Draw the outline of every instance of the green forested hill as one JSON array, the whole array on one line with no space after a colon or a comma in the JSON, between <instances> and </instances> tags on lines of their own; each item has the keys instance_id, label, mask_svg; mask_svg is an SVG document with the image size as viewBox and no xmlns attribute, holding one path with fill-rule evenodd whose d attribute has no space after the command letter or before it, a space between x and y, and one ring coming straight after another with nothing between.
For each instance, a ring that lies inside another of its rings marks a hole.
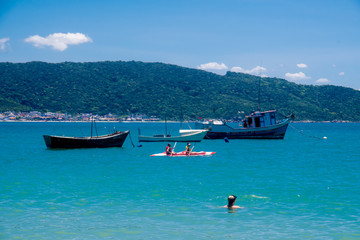
<instances>
[{"instance_id":1,"label":"green forested hill","mask_svg":"<svg viewBox=\"0 0 360 240\"><path fill-rule=\"evenodd\" d=\"M247 113L257 108L258 90L258 77L246 74L229 72L224 76L198 70L160 63L126 62L119 61L115 62L102 62L76 63L68 62L55 64L40 62L18 63L0 63L0 112L9 111L28 111L32 110L57 112L78 113L90 112L101 114L112 113L122 115L134 113L140 113L175 119L180 119L182 113L186 119L199 117L228 118L239 116L239 110ZM300 85L277 78L261 78L261 106L262 110L273 109L278 109L280 113L287 114L293 112L298 120L341 120L360 121L360 92L350 88L331 86L318 86Z\"/></svg>"}]
</instances>

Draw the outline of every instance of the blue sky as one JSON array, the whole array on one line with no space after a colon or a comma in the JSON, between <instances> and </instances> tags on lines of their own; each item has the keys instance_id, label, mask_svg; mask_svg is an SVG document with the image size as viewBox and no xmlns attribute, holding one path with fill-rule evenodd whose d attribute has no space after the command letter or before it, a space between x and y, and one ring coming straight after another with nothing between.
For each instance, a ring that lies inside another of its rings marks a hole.
<instances>
[{"instance_id":1,"label":"blue sky","mask_svg":"<svg viewBox=\"0 0 360 240\"><path fill-rule=\"evenodd\" d=\"M162 62L224 74L228 71L235 71L271 77L283 78L296 83L318 85L329 84L360 89L360 0L190 0L131 0L125 1L117 0L0 0L0 62L25 62L34 61L57 62L71 61L76 62L101 61L127 61Z\"/></svg>"}]
</instances>

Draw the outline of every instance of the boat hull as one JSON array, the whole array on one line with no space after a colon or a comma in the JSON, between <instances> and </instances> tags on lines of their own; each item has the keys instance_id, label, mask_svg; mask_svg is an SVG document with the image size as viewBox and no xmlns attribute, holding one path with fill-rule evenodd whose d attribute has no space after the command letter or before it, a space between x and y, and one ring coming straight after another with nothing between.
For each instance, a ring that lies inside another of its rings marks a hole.
<instances>
[{"instance_id":1,"label":"boat hull","mask_svg":"<svg viewBox=\"0 0 360 240\"><path fill-rule=\"evenodd\" d=\"M205 139L222 139L226 138L231 139L284 139L285 135L289 122L289 120L285 120L284 122L274 125L266 127L250 128L233 128L227 125L212 125L210 131L206 134Z\"/></svg>"},{"instance_id":2,"label":"boat hull","mask_svg":"<svg viewBox=\"0 0 360 240\"><path fill-rule=\"evenodd\" d=\"M117 147L121 147L129 134L129 130L124 132L117 132L112 134L95 137L67 137L59 136L43 135L47 148L96 148Z\"/></svg>"},{"instance_id":3,"label":"boat hull","mask_svg":"<svg viewBox=\"0 0 360 240\"><path fill-rule=\"evenodd\" d=\"M198 142L202 141L207 133L207 131L205 130L202 130L198 131L185 134L178 136L171 137L171 136L164 137L148 136L141 136L143 135L138 136L139 143L140 142Z\"/></svg>"},{"instance_id":4,"label":"boat hull","mask_svg":"<svg viewBox=\"0 0 360 240\"><path fill-rule=\"evenodd\" d=\"M171 155L167 155L166 152L155 154L149 155L152 156L161 156L178 157L183 157L200 156L210 156L216 153L214 152L207 152L203 151L199 152L190 152L190 154L187 154L186 151L181 152L174 153Z\"/></svg>"}]
</instances>

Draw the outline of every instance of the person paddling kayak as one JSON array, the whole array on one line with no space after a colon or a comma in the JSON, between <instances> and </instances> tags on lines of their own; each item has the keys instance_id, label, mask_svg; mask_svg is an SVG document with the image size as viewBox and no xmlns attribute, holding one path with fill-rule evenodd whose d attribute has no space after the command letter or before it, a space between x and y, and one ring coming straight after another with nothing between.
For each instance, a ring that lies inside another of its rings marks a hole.
<instances>
[{"instance_id":1,"label":"person paddling kayak","mask_svg":"<svg viewBox=\"0 0 360 240\"><path fill-rule=\"evenodd\" d=\"M173 152L173 148L171 148L171 144L169 142L168 145L166 147L166 152L165 150L166 154L166 155L171 156Z\"/></svg>"},{"instance_id":2,"label":"person paddling kayak","mask_svg":"<svg viewBox=\"0 0 360 240\"><path fill-rule=\"evenodd\" d=\"M191 150L192 152L191 146L192 145L188 142L186 146L186 155L190 155Z\"/></svg>"}]
</instances>

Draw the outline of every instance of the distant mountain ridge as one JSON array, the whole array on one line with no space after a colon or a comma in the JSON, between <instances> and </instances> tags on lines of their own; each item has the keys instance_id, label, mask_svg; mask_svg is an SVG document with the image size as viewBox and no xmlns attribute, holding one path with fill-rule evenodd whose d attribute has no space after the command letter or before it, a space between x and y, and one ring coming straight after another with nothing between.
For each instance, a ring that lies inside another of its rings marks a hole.
<instances>
[{"instance_id":1,"label":"distant mountain ridge","mask_svg":"<svg viewBox=\"0 0 360 240\"><path fill-rule=\"evenodd\" d=\"M21 63L0 62L0 112L9 111L32 111L30 110L74 113L89 112L101 114L112 113L120 115L125 115L133 113L141 113L169 119L180 119L183 115L185 119L206 118L223 118L227 119L239 116L242 111L247 114L251 111L257 109L259 77L247 74L230 72L223 76L201 70L193 69L162 63L154 63L113 61L95 62L76 63L72 62L56 63L35 62ZM295 113L296 120L330 121L335 120L360 121L360 91L349 88L327 85L323 86L301 85L277 78L261 78L260 96L262 110L276 109L283 114Z\"/></svg>"}]
</instances>

